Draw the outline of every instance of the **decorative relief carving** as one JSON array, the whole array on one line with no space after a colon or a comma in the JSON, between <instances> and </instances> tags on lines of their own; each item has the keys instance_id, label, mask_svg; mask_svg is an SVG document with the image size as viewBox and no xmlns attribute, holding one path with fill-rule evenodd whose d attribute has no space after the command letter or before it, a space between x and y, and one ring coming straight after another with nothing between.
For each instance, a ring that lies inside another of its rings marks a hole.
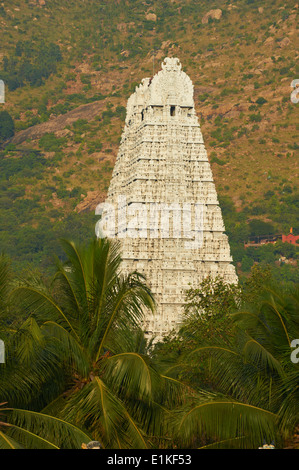
<instances>
[{"instance_id":1,"label":"decorative relief carving","mask_svg":"<svg viewBox=\"0 0 299 470\"><path fill-rule=\"evenodd\" d=\"M221 275L227 283L236 283L237 279L224 226L211 170L194 106L192 80L183 72L179 58L166 58L162 64L162 69L151 79L145 78L128 100L126 121L106 201L116 206L119 195L125 196L128 207L131 202L143 203L148 210L151 203L190 203L191 211L194 215L195 204L203 204L203 245L196 249L185 249L185 236L163 238L159 231L159 238L151 238L152 231L147 231L147 238L122 238L123 268L124 272L130 272L137 269L145 275L157 301L157 313L153 316L148 313L144 325L148 333L160 337L178 324L181 317L184 300L184 290L191 286L197 287L204 277ZM170 213L170 225L175 221Z\"/></svg>"}]
</instances>

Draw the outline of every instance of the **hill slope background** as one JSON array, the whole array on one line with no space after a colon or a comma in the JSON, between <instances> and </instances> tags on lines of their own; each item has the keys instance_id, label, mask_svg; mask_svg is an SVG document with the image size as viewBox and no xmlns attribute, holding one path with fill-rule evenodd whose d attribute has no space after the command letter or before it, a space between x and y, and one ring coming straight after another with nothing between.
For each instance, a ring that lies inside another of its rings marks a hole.
<instances>
[{"instance_id":1,"label":"hill slope background","mask_svg":"<svg viewBox=\"0 0 299 470\"><path fill-rule=\"evenodd\" d=\"M16 267L21 268L28 262L47 270L53 253L62 254L57 247L58 237L69 236L83 240L93 235L96 220L94 209L105 197L117 152L125 117L126 100L144 77L151 76L159 70L161 61L167 56L179 57L184 70L193 81L196 107L213 172L235 263L239 273L247 273L254 262L266 262L275 266L277 276L287 280L298 280L295 267L290 264L277 266L282 255L292 260L296 259L296 247L284 244L269 245L256 249L244 248L244 242L249 236L288 232L292 226L294 234L299 234L298 203L298 104L291 102L291 82L299 76L296 45L298 36L296 28L298 5L292 1L271 0L262 2L252 0L218 1L125 1L67 0L62 3L55 0L21 1L11 0L0 5L1 43L5 45L0 55L0 77L6 84L6 100L0 107L0 112L7 111L13 120L14 135L6 140L3 136L0 157L0 201L1 207L0 248L12 256Z\"/></svg>"}]
</instances>

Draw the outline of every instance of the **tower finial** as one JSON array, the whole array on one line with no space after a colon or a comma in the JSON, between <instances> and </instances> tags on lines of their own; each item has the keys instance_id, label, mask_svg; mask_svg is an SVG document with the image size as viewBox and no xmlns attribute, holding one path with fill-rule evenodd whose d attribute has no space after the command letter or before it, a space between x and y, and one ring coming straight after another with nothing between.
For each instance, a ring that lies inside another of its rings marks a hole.
<instances>
[{"instance_id":1,"label":"tower finial","mask_svg":"<svg viewBox=\"0 0 299 470\"><path fill-rule=\"evenodd\" d=\"M178 58L174 58L166 57L162 63L162 68L163 70L172 71L180 71L182 67L182 66L179 59Z\"/></svg>"}]
</instances>

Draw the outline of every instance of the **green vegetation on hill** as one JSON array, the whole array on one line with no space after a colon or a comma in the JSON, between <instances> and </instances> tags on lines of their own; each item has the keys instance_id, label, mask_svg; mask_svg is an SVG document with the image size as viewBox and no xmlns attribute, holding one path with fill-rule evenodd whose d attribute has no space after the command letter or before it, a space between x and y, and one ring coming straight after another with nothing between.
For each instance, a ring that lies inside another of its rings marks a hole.
<instances>
[{"instance_id":1,"label":"green vegetation on hill","mask_svg":"<svg viewBox=\"0 0 299 470\"><path fill-rule=\"evenodd\" d=\"M1 43L6 45L0 60L0 78L6 83L6 104L0 104L0 121L0 142L13 137L12 143L6 141L1 153L1 212L4 216L0 233L1 247L19 262L23 259L49 266L47 259L53 249L50 239L58 237L61 225L67 229L69 216L79 221L77 236L82 239L93 230L93 214L97 201L101 200L107 190L124 123L126 101L141 79L159 70L161 61L167 55L180 57L183 68L193 81L196 107L210 159L234 259L240 273L247 273L254 262L269 262L283 278L296 280L295 268L290 265L279 266L275 263L285 251L284 247L263 247L248 251L242 246L247 236L259 234L264 229L286 234L292 226L295 234L299 234L297 170L298 158L298 106L290 101L291 81L299 75L296 60L296 24L297 8L292 1L270 0L266 7L256 1L238 0L232 3L224 0L174 2L130 0L117 2L90 0L65 0L26 1L12 0L0 7ZM216 9L221 10L218 19L204 16ZM77 115L70 121L70 113L75 111ZM46 228L46 235L41 236L43 224Z\"/></svg>"},{"instance_id":2,"label":"green vegetation on hill","mask_svg":"<svg viewBox=\"0 0 299 470\"><path fill-rule=\"evenodd\" d=\"M53 43L47 44L43 41L37 43L33 40L21 41L21 40L17 42L15 49L14 54L8 57L5 55L3 59L3 70L0 71L1 76L8 88L12 91L27 84L34 86L39 86L52 74L56 72L56 64L62 60L59 46Z\"/></svg>"},{"instance_id":3,"label":"green vegetation on hill","mask_svg":"<svg viewBox=\"0 0 299 470\"><path fill-rule=\"evenodd\" d=\"M237 212L232 200L229 196L220 197L220 204L222 211L227 234L229 238L233 261L237 268L241 268L239 274L247 274L255 263L260 263L263 265L270 265L273 270L274 279L297 283L299 280L298 270L296 265L281 263L279 260L284 257L298 263L299 253L298 246L287 243L283 243L279 240L274 244L265 244L258 247L243 247L249 237L258 236L265 236L284 233L289 234L289 228L293 226L295 233L299 233L299 200L298 196L289 195L284 198L284 202L289 204L283 205L274 197L268 198L270 204L267 208L267 200L263 207L261 204L262 214L268 214L272 207L273 213L272 219L274 223L265 222L259 218L252 218L257 215L252 213L252 209L246 207L243 211ZM289 211L285 211L285 205Z\"/></svg>"},{"instance_id":4,"label":"green vegetation on hill","mask_svg":"<svg viewBox=\"0 0 299 470\"><path fill-rule=\"evenodd\" d=\"M6 111L0 111L0 143L4 142L10 138L14 135L15 125L14 127L14 122L10 114Z\"/></svg>"}]
</instances>

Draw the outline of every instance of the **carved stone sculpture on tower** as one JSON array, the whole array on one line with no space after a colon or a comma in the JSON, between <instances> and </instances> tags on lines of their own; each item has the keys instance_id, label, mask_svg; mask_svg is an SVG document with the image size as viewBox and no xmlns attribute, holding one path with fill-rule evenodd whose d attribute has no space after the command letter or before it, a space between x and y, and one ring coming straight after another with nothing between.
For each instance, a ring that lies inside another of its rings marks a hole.
<instances>
[{"instance_id":1,"label":"carved stone sculpture on tower","mask_svg":"<svg viewBox=\"0 0 299 470\"><path fill-rule=\"evenodd\" d=\"M121 239L122 255L122 267L124 272L138 271L144 274L156 298L157 310L154 315L148 314L143 325L148 334L160 338L178 325L182 316L185 289L198 286L206 276L221 276L228 283L237 283L237 278L230 254L230 250L211 170L194 106L192 81L182 69L179 58L166 58L162 64L162 69L151 79L145 77L128 100L126 120L106 202L118 210L118 221L109 235Z\"/></svg>"}]
</instances>

